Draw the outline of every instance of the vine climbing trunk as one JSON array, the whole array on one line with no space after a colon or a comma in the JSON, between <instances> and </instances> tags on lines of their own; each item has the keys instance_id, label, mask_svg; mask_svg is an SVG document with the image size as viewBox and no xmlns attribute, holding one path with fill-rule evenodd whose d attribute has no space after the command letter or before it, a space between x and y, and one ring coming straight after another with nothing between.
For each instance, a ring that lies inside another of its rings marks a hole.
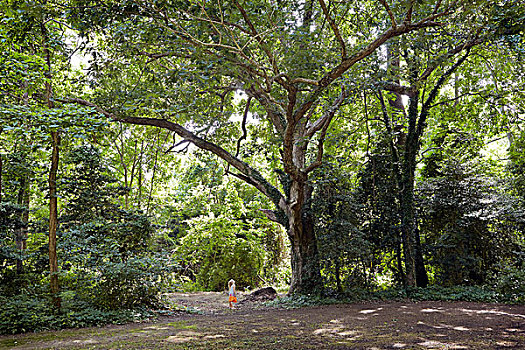
<instances>
[{"instance_id":1,"label":"vine climbing trunk","mask_svg":"<svg viewBox=\"0 0 525 350\"><path fill-rule=\"evenodd\" d=\"M410 100L408 115L408 130L403 154L399 187L399 194L401 225L401 232L405 265L405 285L408 287L426 287L428 284L428 278L424 264L419 235L415 214L415 201L414 197L415 181L415 175L417 162L416 158L419 151L421 134L421 129L418 124L418 119L419 113L418 109L419 99L419 94L415 94Z\"/></svg>"}]
</instances>

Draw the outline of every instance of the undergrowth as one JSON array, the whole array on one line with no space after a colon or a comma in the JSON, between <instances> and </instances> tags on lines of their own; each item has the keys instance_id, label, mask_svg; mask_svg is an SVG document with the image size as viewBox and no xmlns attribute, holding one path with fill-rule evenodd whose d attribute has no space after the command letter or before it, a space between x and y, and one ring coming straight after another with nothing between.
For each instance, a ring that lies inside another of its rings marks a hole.
<instances>
[{"instance_id":1,"label":"undergrowth","mask_svg":"<svg viewBox=\"0 0 525 350\"><path fill-rule=\"evenodd\" d=\"M522 295L519 299L515 294L504 294L485 287L473 286L462 286L448 287L433 286L425 288L412 288L408 289L400 288L391 288L383 290L372 291L361 289L355 289L342 293L335 293L328 291L320 295L295 295L278 298L273 301L264 304L271 307L276 307L289 309L310 306L368 301L397 301L402 300L425 301L458 301L513 304L523 304L525 300Z\"/></svg>"},{"instance_id":2,"label":"undergrowth","mask_svg":"<svg viewBox=\"0 0 525 350\"><path fill-rule=\"evenodd\" d=\"M78 328L111 324L122 324L139 320L147 319L153 317L154 313L145 308L117 310L105 310L96 308L84 302L73 301L64 303L60 310L54 310L51 301L48 297L39 295L25 295L23 294L7 298L5 297L0 297L0 334L11 334L70 328Z\"/></svg>"}]
</instances>

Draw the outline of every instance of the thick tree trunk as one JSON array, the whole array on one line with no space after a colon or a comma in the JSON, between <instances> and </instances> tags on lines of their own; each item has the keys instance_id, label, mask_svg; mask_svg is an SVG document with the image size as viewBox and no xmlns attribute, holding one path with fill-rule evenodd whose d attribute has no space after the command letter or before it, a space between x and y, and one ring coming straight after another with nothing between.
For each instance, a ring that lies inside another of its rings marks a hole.
<instances>
[{"instance_id":1,"label":"thick tree trunk","mask_svg":"<svg viewBox=\"0 0 525 350\"><path fill-rule=\"evenodd\" d=\"M420 243L419 233L415 216L414 192L416 165L416 155L418 155L421 132L417 127L418 113L418 106L419 96L417 95L411 99L408 113L409 123L408 131L406 139L406 144L404 141L404 155L402 160L401 175L401 181L399 185L399 194L401 225L402 239L405 264L405 285L408 287L425 286L429 283L425 268ZM422 283L419 286L418 282Z\"/></svg>"},{"instance_id":2,"label":"thick tree trunk","mask_svg":"<svg viewBox=\"0 0 525 350\"><path fill-rule=\"evenodd\" d=\"M405 284L409 287L426 287L428 284L428 276L424 264L419 234L415 217L414 198L414 180L409 176L403 183L404 187L400 197L401 211L401 226L403 249L405 264Z\"/></svg>"},{"instance_id":3,"label":"thick tree trunk","mask_svg":"<svg viewBox=\"0 0 525 350\"><path fill-rule=\"evenodd\" d=\"M313 221L309 215L305 214L300 222L296 223L289 228L288 232L291 242L291 256L292 278L288 294L314 294L319 292L321 284L319 258L317 246L317 242L314 231Z\"/></svg>"},{"instance_id":4,"label":"thick tree trunk","mask_svg":"<svg viewBox=\"0 0 525 350\"><path fill-rule=\"evenodd\" d=\"M314 228L314 221L311 215L309 204L312 194L312 190L305 181L292 181L288 194L289 202L287 213L288 225L288 234L291 244L291 256L292 278L288 294L314 294L320 292L321 287L320 266L317 243Z\"/></svg>"},{"instance_id":5,"label":"thick tree trunk","mask_svg":"<svg viewBox=\"0 0 525 350\"><path fill-rule=\"evenodd\" d=\"M51 133L52 139L52 156L51 167L49 175L49 191L50 197L49 208L50 212L49 223L49 253L50 275L50 287L53 298L54 305L58 310L60 307L60 299L58 295L59 290L58 271L58 263L56 246L57 244L56 234L58 222L57 191L56 180L59 161L59 153L60 137L59 132L55 131Z\"/></svg>"}]
</instances>

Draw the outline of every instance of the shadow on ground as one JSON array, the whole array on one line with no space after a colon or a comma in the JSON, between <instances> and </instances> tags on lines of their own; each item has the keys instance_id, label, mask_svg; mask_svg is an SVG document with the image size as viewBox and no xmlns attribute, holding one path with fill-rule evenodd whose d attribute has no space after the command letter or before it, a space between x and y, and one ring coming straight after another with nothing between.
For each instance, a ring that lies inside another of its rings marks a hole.
<instances>
[{"instance_id":1,"label":"shadow on ground","mask_svg":"<svg viewBox=\"0 0 525 350\"><path fill-rule=\"evenodd\" d=\"M192 294L174 294L173 298L188 307L200 308L202 315L183 315L154 323L126 325L0 337L0 348L27 349L338 349L492 349L525 349L525 306L512 306L458 302L396 302L331 305L288 310L268 308L256 303L245 303L235 310L228 310L225 293L196 293Z\"/></svg>"}]
</instances>

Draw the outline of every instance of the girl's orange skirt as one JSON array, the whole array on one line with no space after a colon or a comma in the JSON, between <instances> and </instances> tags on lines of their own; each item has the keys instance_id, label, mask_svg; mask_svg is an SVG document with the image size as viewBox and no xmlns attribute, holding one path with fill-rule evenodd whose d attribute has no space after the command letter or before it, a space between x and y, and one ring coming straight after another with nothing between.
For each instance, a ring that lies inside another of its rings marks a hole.
<instances>
[{"instance_id":1,"label":"girl's orange skirt","mask_svg":"<svg viewBox=\"0 0 525 350\"><path fill-rule=\"evenodd\" d=\"M229 302L232 302L237 303L237 299L236 296L229 296Z\"/></svg>"}]
</instances>

